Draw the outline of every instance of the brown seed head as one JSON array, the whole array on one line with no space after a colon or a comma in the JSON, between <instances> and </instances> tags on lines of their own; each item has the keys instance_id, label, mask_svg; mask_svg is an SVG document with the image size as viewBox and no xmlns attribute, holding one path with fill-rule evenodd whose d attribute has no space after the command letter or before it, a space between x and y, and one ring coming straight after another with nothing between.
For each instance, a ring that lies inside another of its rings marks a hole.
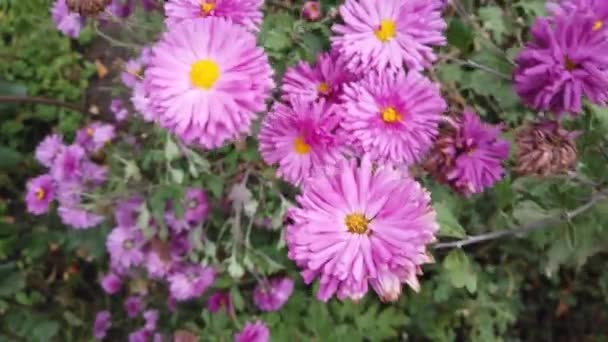
<instances>
[{"instance_id":1,"label":"brown seed head","mask_svg":"<svg viewBox=\"0 0 608 342\"><path fill-rule=\"evenodd\" d=\"M66 0L66 4L70 11L78 13L84 16L94 16L100 13L110 4L111 0Z\"/></svg>"}]
</instances>

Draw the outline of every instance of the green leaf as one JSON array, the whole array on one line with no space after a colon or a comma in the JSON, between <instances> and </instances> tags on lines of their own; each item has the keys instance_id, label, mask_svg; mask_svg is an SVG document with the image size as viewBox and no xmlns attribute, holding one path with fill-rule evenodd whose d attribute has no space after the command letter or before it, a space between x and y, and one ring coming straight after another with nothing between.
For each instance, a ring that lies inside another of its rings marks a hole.
<instances>
[{"instance_id":1,"label":"green leaf","mask_svg":"<svg viewBox=\"0 0 608 342\"><path fill-rule=\"evenodd\" d=\"M442 202L433 204L433 206L437 214L437 220L440 226L439 236L459 238L463 238L466 236L466 232L452 212L448 206Z\"/></svg>"},{"instance_id":2,"label":"green leaf","mask_svg":"<svg viewBox=\"0 0 608 342\"><path fill-rule=\"evenodd\" d=\"M501 42L503 36L507 31L504 19L504 12L500 7L496 6L484 6L479 11L479 17L483 22L483 26L491 32L494 38L497 42Z\"/></svg>"},{"instance_id":3,"label":"green leaf","mask_svg":"<svg viewBox=\"0 0 608 342\"><path fill-rule=\"evenodd\" d=\"M167 139L164 150L165 159L170 162L174 160L180 156L181 155L180 151L178 147L169 136Z\"/></svg>"},{"instance_id":4,"label":"green leaf","mask_svg":"<svg viewBox=\"0 0 608 342\"><path fill-rule=\"evenodd\" d=\"M0 297L9 296L18 292L25 287L25 277L23 273L12 264L4 264L0 266Z\"/></svg>"},{"instance_id":5,"label":"green leaf","mask_svg":"<svg viewBox=\"0 0 608 342\"><path fill-rule=\"evenodd\" d=\"M469 52L472 48L474 36L472 28L458 18L455 18L450 21L446 34L448 42L451 46L457 47L459 49L463 52Z\"/></svg>"},{"instance_id":6,"label":"green leaf","mask_svg":"<svg viewBox=\"0 0 608 342\"><path fill-rule=\"evenodd\" d=\"M466 287L470 293L475 293L477 288L477 277L471 267L469 259L461 249L455 249L446 256L443 262L443 266L452 285L457 288L461 288Z\"/></svg>"},{"instance_id":7,"label":"green leaf","mask_svg":"<svg viewBox=\"0 0 608 342\"><path fill-rule=\"evenodd\" d=\"M546 210L539 205L535 202L530 200L525 200L518 203L515 207L513 211L513 217L521 223L528 223L552 217L560 214L557 210Z\"/></svg>"},{"instance_id":8,"label":"green leaf","mask_svg":"<svg viewBox=\"0 0 608 342\"><path fill-rule=\"evenodd\" d=\"M7 170L11 169L15 167L23 160L23 156L17 151L8 147L4 146L0 146L0 170Z\"/></svg>"}]
</instances>

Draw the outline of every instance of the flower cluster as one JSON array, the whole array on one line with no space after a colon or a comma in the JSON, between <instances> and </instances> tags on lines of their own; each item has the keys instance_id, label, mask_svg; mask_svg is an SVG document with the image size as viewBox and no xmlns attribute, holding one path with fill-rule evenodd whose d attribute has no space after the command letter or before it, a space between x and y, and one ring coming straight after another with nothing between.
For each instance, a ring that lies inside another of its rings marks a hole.
<instances>
[{"instance_id":1,"label":"flower cluster","mask_svg":"<svg viewBox=\"0 0 608 342\"><path fill-rule=\"evenodd\" d=\"M553 112L559 115L566 113L575 114L581 112L583 97L598 105L608 105L608 59L604 57L608 52L608 35L605 27L608 19L608 3L600 0L568 0L548 4L552 17L538 19L531 29L532 39L517 57L517 67L514 73L515 89L525 103L536 110Z\"/></svg>"},{"instance_id":2,"label":"flower cluster","mask_svg":"<svg viewBox=\"0 0 608 342\"><path fill-rule=\"evenodd\" d=\"M51 204L55 200L59 202L58 213L63 223L78 229L84 229L93 227L101 223L104 218L88 208L84 196L86 192L101 186L106 181L108 169L94 160L97 153L110 141L116 136L114 126L98 122L94 122L78 130L75 141L72 145L65 145L62 137L56 134L49 135L39 144L35 152L36 158L40 163L49 169L47 173L29 181L25 199L28 211L33 214L40 215L48 212Z\"/></svg>"},{"instance_id":3,"label":"flower cluster","mask_svg":"<svg viewBox=\"0 0 608 342\"><path fill-rule=\"evenodd\" d=\"M115 21L129 17L133 12L136 2L132 0L55 0L51 9L52 18L59 31L71 38L77 38L86 23L86 16L92 16L102 24L111 21ZM142 0L142 6L147 11L158 9L154 0Z\"/></svg>"}]
</instances>

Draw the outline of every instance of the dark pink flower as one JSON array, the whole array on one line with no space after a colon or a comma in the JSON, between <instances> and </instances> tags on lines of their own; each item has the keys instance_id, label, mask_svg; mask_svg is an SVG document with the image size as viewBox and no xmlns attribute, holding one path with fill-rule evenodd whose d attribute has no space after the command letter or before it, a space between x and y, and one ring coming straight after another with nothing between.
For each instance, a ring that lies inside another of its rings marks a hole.
<instances>
[{"instance_id":1,"label":"dark pink flower","mask_svg":"<svg viewBox=\"0 0 608 342\"><path fill-rule=\"evenodd\" d=\"M51 201L55 198L55 187L53 179L50 175L46 174L45 175L39 176L29 181L27 187L27 192L25 198L28 212L36 215L40 215L48 212Z\"/></svg>"},{"instance_id":2,"label":"dark pink flower","mask_svg":"<svg viewBox=\"0 0 608 342\"><path fill-rule=\"evenodd\" d=\"M111 326L111 315L109 311L101 311L96 314L95 321L93 327L93 334L96 340L103 340L106 336L107 331Z\"/></svg>"},{"instance_id":3,"label":"dark pink flower","mask_svg":"<svg viewBox=\"0 0 608 342\"><path fill-rule=\"evenodd\" d=\"M270 338L270 332L268 328L263 321L257 321L255 322L247 322L244 327L239 333L234 336L234 342L268 342Z\"/></svg>"},{"instance_id":4,"label":"dark pink flower","mask_svg":"<svg viewBox=\"0 0 608 342\"><path fill-rule=\"evenodd\" d=\"M287 277L283 277L281 278L276 278L271 280L258 283L253 293L253 301L260 310L265 311L275 311L280 309L287 301L293 292L294 286L293 280Z\"/></svg>"}]
</instances>

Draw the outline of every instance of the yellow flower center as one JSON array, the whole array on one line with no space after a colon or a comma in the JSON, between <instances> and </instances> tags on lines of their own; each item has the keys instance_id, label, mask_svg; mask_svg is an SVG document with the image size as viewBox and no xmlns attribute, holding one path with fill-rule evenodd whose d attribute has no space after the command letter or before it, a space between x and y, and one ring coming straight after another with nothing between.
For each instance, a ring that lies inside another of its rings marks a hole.
<instances>
[{"instance_id":1,"label":"yellow flower center","mask_svg":"<svg viewBox=\"0 0 608 342\"><path fill-rule=\"evenodd\" d=\"M381 112L382 118L383 121L387 123L393 123L401 121L402 118L400 114L396 111L394 107L388 107Z\"/></svg>"},{"instance_id":2,"label":"yellow flower center","mask_svg":"<svg viewBox=\"0 0 608 342\"><path fill-rule=\"evenodd\" d=\"M294 142L294 150L299 154L303 155L309 153L311 148L310 145L307 144L302 137L297 137Z\"/></svg>"},{"instance_id":3,"label":"yellow flower center","mask_svg":"<svg viewBox=\"0 0 608 342\"><path fill-rule=\"evenodd\" d=\"M317 87L317 91L322 94L325 95L329 94L329 93L331 89L328 83L326 82L321 82Z\"/></svg>"},{"instance_id":4,"label":"yellow flower center","mask_svg":"<svg viewBox=\"0 0 608 342\"><path fill-rule=\"evenodd\" d=\"M369 222L363 214L357 213L346 215L345 222L348 232L356 234L365 234L367 231Z\"/></svg>"},{"instance_id":5,"label":"yellow flower center","mask_svg":"<svg viewBox=\"0 0 608 342\"><path fill-rule=\"evenodd\" d=\"M387 42L394 38L396 34L396 26L394 21L390 19L386 19L381 21L379 29L375 31L375 34L378 39L382 42Z\"/></svg>"},{"instance_id":6,"label":"yellow flower center","mask_svg":"<svg viewBox=\"0 0 608 342\"><path fill-rule=\"evenodd\" d=\"M94 132L94 129L90 127L88 127L85 132L86 132L86 135L90 137L93 136Z\"/></svg>"},{"instance_id":7,"label":"yellow flower center","mask_svg":"<svg viewBox=\"0 0 608 342\"><path fill-rule=\"evenodd\" d=\"M603 21L599 20L597 20L594 24L592 28L593 31L596 31L601 29L604 25Z\"/></svg>"},{"instance_id":8,"label":"yellow flower center","mask_svg":"<svg viewBox=\"0 0 608 342\"><path fill-rule=\"evenodd\" d=\"M203 59L205 60L200 60L192 64L189 75L192 84L196 87L209 90L208 89L212 88L220 76L220 71L219 67L217 63L213 61L208 59Z\"/></svg>"},{"instance_id":9,"label":"yellow flower center","mask_svg":"<svg viewBox=\"0 0 608 342\"><path fill-rule=\"evenodd\" d=\"M215 9L216 5L215 3L211 2L203 2L200 6L201 11L201 15L204 16L208 15L211 11Z\"/></svg>"},{"instance_id":10,"label":"yellow flower center","mask_svg":"<svg viewBox=\"0 0 608 342\"><path fill-rule=\"evenodd\" d=\"M46 194L44 189L42 188L38 188L35 193L35 196L37 200L42 200L44 199Z\"/></svg>"},{"instance_id":11,"label":"yellow flower center","mask_svg":"<svg viewBox=\"0 0 608 342\"><path fill-rule=\"evenodd\" d=\"M572 71L578 68L578 65L574 62L567 56L565 56L564 61L564 63L566 70L571 71Z\"/></svg>"}]
</instances>

